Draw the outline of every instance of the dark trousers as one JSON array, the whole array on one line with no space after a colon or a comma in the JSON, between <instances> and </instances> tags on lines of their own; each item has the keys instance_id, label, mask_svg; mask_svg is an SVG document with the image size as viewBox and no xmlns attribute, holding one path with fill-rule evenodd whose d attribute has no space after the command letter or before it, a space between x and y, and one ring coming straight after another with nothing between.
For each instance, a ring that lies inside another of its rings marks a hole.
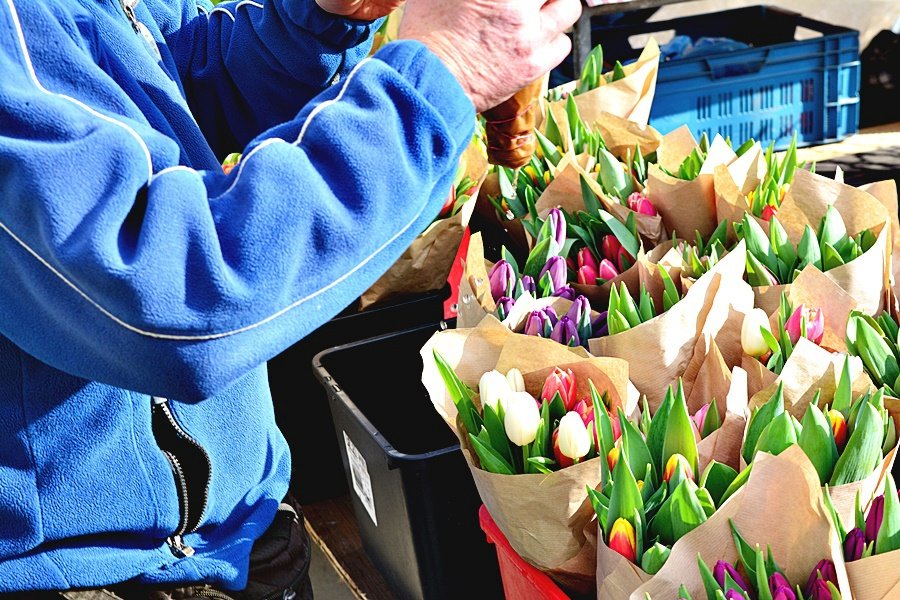
<instances>
[{"instance_id":1,"label":"dark trousers","mask_svg":"<svg viewBox=\"0 0 900 600\"><path fill-rule=\"evenodd\" d=\"M247 587L241 591L220 591L209 585L195 585L165 588L144 586L129 582L99 589L55 591L35 591L0 595L5 600L255 600L313 600L313 592L309 577L309 566L311 555L311 545L299 504L289 495L280 506L273 522L263 535L255 543L251 551L249 575Z\"/></svg>"}]
</instances>

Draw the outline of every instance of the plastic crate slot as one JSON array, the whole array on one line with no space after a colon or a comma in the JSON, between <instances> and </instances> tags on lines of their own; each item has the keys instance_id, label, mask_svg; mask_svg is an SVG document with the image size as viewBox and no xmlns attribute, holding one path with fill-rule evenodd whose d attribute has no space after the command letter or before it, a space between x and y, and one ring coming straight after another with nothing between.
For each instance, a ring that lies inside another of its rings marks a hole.
<instances>
[{"instance_id":1,"label":"plastic crate slot","mask_svg":"<svg viewBox=\"0 0 900 600\"><path fill-rule=\"evenodd\" d=\"M774 104L774 88L770 85L765 85L760 90L760 104L762 109L765 110L773 108Z\"/></svg>"},{"instance_id":2,"label":"plastic crate slot","mask_svg":"<svg viewBox=\"0 0 900 600\"><path fill-rule=\"evenodd\" d=\"M814 79L810 78L802 81L802 96L801 101L805 103L814 101L815 97L815 84Z\"/></svg>"},{"instance_id":3,"label":"plastic crate slot","mask_svg":"<svg viewBox=\"0 0 900 600\"><path fill-rule=\"evenodd\" d=\"M733 111L733 92L718 93L718 117L724 117L731 116Z\"/></svg>"},{"instance_id":4,"label":"plastic crate slot","mask_svg":"<svg viewBox=\"0 0 900 600\"><path fill-rule=\"evenodd\" d=\"M744 113L753 112L753 94L752 90L748 89L743 89L739 91L740 105L740 112Z\"/></svg>"}]
</instances>

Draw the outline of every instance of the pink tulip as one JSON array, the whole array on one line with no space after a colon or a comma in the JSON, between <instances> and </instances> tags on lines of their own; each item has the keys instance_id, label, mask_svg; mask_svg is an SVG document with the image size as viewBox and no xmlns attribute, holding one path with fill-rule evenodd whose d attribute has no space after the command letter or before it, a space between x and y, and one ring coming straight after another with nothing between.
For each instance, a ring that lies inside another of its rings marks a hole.
<instances>
[{"instance_id":1,"label":"pink tulip","mask_svg":"<svg viewBox=\"0 0 900 600\"><path fill-rule=\"evenodd\" d=\"M620 275L614 264L608 259L603 259L600 263L597 274L597 278L607 281L613 280Z\"/></svg>"},{"instance_id":2,"label":"pink tulip","mask_svg":"<svg viewBox=\"0 0 900 600\"><path fill-rule=\"evenodd\" d=\"M596 270L598 267L598 260L589 248L585 247L578 251L576 264L579 269L584 266L588 266Z\"/></svg>"},{"instance_id":3,"label":"pink tulip","mask_svg":"<svg viewBox=\"0 0 900 600\"><path fill-rule=\"evenodd\" d=\"M547 378L544 383L541 394L540 399L551 403L556 393L559 393L563 402L566 412L571 411L577 402L576 393L576 381L574 373L569 369L564 371L557 366Z\"/></svg>"},{"instance_id":4,"label":"pink tulip","mask_svg":"<svg viewBox=\"0 0 900 600\"><path fill-rule=\"evenodd\" d=\"M577 269L577 282L582 285L596 285L597 281L597 273L596 268L586 264Z\"/></svg>"},{"instance_id":5,"label":"pink tulip","mask_svg":"<svg viewBox=\"0 0 900 600\"><path fill-rule=\"evenodd\" d=\"M638 213L653 216L658 214L656 209L649 199L639 192L634 192L627 198L627 204L630 209Z\"/></svg>"},{"instance_id":6,"label":"pink tulip","mask_svg":"<svg viewBox=\"0 0 900 600\"><path fill-rule=\"evenodd\" d=\"M788 334L792 344L796 344L800 338L802 331L801 321L806 320L806 338L816 344L820 344L824 336L824 315L820 308L812 309L808 309L803 303L794 310L785 325L785 330Z\"/></svg>"}]
</instances>

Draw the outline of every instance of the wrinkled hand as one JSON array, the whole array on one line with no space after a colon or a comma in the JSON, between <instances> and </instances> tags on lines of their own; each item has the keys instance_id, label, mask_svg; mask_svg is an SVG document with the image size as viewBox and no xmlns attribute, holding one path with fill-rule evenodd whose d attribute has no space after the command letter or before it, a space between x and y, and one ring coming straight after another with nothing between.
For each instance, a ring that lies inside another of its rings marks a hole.
<instances>
[{"instance_id":1,"label":"wrinkled hand","mask_svg":"<svg viewBox=\"0 0 900 600\"><path fill-rule=\"evenodd\" d=\"M325 11L336 15L351 19L365 21L371 21L388 15L403 4L404 0L316 0L317 4Z\"/></svg>"},{"instance_id":2,"label":"wrinkled hand","mask_svg":"<svg viewBox=\"0 0 900 600\"><path fill-rule=\"evenodd\" d=\"M560 63L571 51L571 41L563 32L576 22L581 12L581 0L408 0L398 37L421 41L433 51L456 77L479 111L495 106Z\"/></svg>"}]
</instances>

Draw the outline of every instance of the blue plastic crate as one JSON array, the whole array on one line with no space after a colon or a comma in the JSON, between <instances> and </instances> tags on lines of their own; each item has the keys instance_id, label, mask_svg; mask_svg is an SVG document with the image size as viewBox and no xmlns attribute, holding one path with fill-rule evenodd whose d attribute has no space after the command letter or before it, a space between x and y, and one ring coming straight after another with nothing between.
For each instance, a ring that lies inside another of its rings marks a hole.
<instances>
[{"instance_id":1,"label":"blue plastic crate","mask_svg":"<svg viewBox=\"0 0 900 600\"><path fill-rule=\"evenodd\" d=\"M669 20L593 31L608 58L635 57L641 49L632 47L630 38L649 33L663 43L671 33L693 37L728 37L750 44L750 49L703 57L671 60L661 63L650 121L653 126L664 134L686 123L695 135L720 133L738 144L751 137L765 144L774 141L777 149L787 148L795 131L800 146L837 141L858 131L860 69L858 31L820 22L789 11L763 5ZM821 35L797 41L798 27Z\"/></svg>"}]
</instances>

